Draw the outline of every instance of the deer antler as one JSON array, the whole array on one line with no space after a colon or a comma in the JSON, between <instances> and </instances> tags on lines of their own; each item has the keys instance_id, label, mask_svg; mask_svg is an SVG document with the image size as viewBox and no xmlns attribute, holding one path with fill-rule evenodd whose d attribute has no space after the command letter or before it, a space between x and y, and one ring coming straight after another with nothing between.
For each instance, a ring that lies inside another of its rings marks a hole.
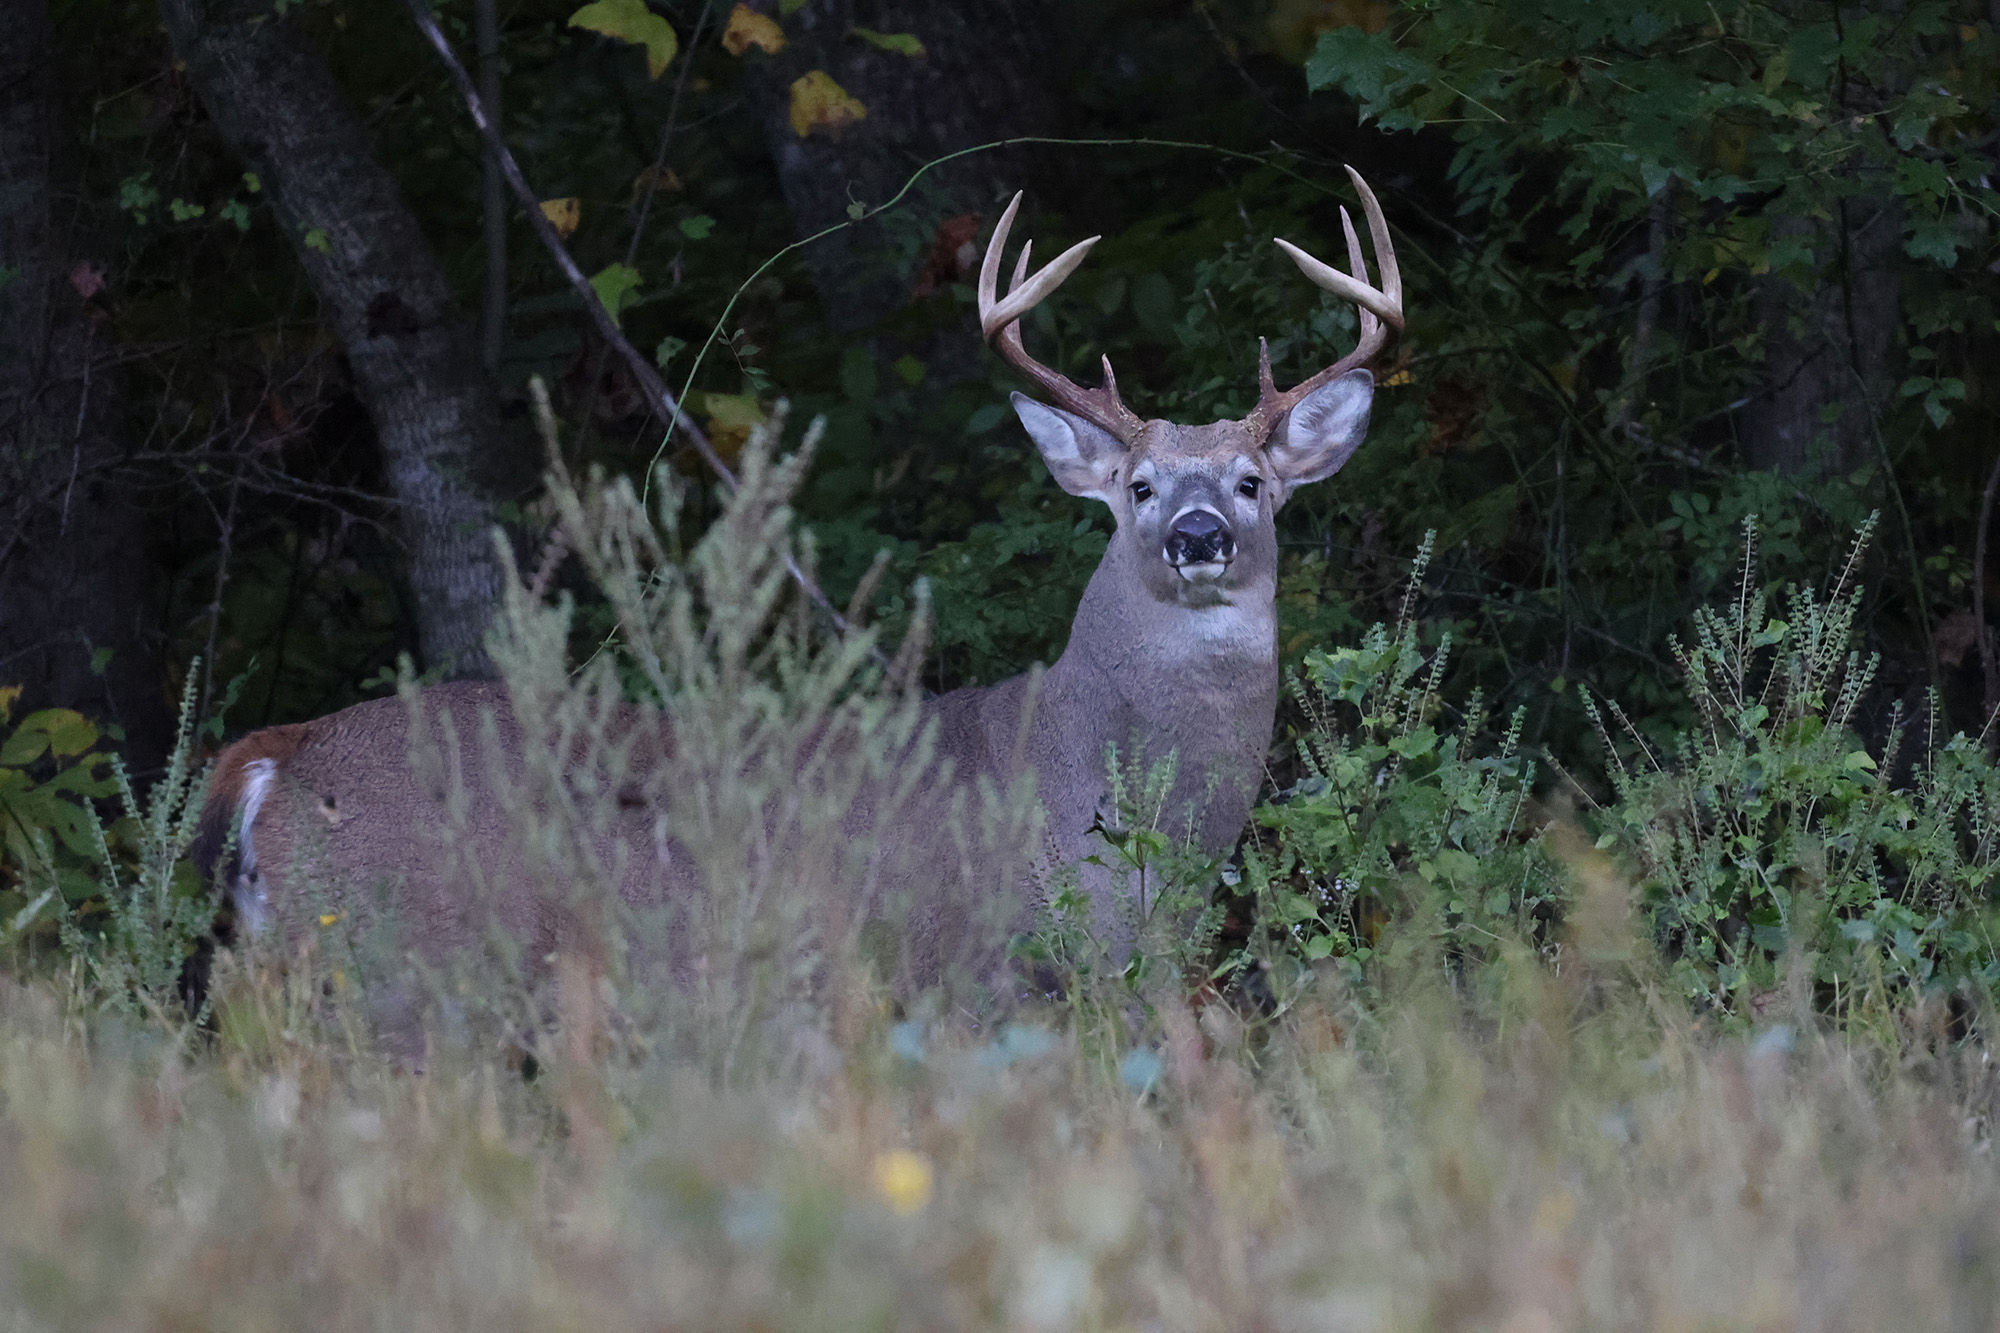
<instances>
[{"instance_id":1,"label":"deer antler","mask_svg":"<svg viewBox=\"0 0 2000 1333\"><path fill-rule=\"evenodd\" d=\"M1283 239L1273 238L1305 275L1317 285L1357 305L1360 326L1357 346L1345 357L1290 390L1281 392L1275 387L1267 342L1260 339L1259 402L1242 423L1261 442L1296 404L1327 383L1374 358L1404 326L1401 278L1387 224L1375 195L1360 174L1351 167L1346 169L1360 196L1383 280L1380 289L1371 286L1358 235L1346 208L1340 209L1352 276L1322 262Z\"/></svg>"},{"instance_id":2,"label":"deer antler","mask_svg":"<svg viewBox=\"0 0 2000 1333\"><path fill-rule=\"evenodd\" d=\"M1060 406L1096 424L1128 446L1135 439L1144 422L1121 402L1108 356L1103 358L1104 386L1086 390L1058 372L1039 363L1025 351L1018 320L1060 285L1078 266L1099 237L1094 236L1072 246L1034 276L1027 275L1032 241L1023 245L1005 300L997 299L997 279L1004 248L1022 196L1018 191L998 222L984 256L978 282L978 305L983 334L1010 363L1038 384Z\"/></svg>"}]
</instances>

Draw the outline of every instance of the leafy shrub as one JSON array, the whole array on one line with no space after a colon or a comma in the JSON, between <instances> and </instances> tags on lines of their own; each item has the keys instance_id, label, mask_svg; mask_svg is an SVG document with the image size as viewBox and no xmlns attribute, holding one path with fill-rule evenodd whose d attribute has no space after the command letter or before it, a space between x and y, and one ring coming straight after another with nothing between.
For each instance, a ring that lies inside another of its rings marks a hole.
<instances>
[{"instance_id":1,"label":"leafy shrub","mask_svg":"<svg viewBox=\"0 0 2000 1333\"><path fill-rule=\"evenodd\" d=\"M1309 722L1296 747L1304 776L1255 813L1256 823L1268 833L1247 850L1242 881L1254 894L1276 955L1297 963L1337 956L1357 967L1371 957L1384 919L1424 920L1454 955L1478 954L1499 941L1539 938L1565 899L1560 874L1523 816L1536 768L1518 748L1523 709L1516 711L1496 749L1482 753L1479 739L1488 719L1476 693L1452 732L1441 732L1439 686L1452 646L1448 633L1427 660L1411 610L1432 550L1428 535L1415 561L1397 627L1374 626L1357 646L1310 651L1291 691Z\"/></svg>"},{"instance_id":2,"label":"leafy shrub","mask_svg":"<svg viewBox=\"0 0 2000 1333\"><path fill-rule=\"evenodd\" d=\"M1699 722L1667 757L1655 752L1615 703L1607 705L1626 743L1622 754L1592 701L1617 794L1600 844L1625 847L1637 863L1653 931L1681 991L1702 1006L1731 1011L1778 984L1782 961L1794 953L1835 1013L1852 1017L1863 1004L1891 1005L1940 988L1966 984L1989 997L2000 992L2000 966L1989 924L2000 822L2000 775L1978 739L1959 733L1940 744L1938 707L1933 695L1920 745L1900 786L1895 777L1908 729L1897 709L1885 742L1873 752L1852 724L1877 667L1850 646L1862 592L1851 581L1874 524L1864 525L1833 588L1823 599L1811 585L1790 590L1786 618L1767 615L1768 593L1757 588L1755 518L1745 521L1740 587L1733 603L1697 614L1692 645L1673 644Z\"/></svg>"},{"instance_id":3,"label":"leafy shrub","mask_svg":"<svg viewBox=\"0 0 2000 1333\"><path fill-rule=\"evenodd\" d=\"M119 783L108 771L112 756L98 748L99 728L76 711L57 708L29 713L0 744L0 939L15 938L28 931L51 903L80 904L98 895L101 885L94 871L100 862L100 841L122 844L130 829L121 823L107 831L97 827L91 801L116 795ZM7 723L20 688L0 688L0 726Z\"/></svg>"},{"instance_id":4,"label":"leafy shrub","mask_svg":"<svg viewBox=\"0 0 2000 1333\"><path fill-rule=\"evenodd\" d=\"M87 815L97 854L89 868L91 891L102 913L88 923L73 914L64 917L60 930L66 950L87 964L101 1002L116 1009L178 1012L185 966L214 921L216 904L189 861L209 772L196 762L195 723L198 671L189 670L181 704L179 726L166 771L141 801L119 756L111 756L111 782L123 812L117 826L122 837L115 847L94 807Z\"/></svg>"}]
</instances>

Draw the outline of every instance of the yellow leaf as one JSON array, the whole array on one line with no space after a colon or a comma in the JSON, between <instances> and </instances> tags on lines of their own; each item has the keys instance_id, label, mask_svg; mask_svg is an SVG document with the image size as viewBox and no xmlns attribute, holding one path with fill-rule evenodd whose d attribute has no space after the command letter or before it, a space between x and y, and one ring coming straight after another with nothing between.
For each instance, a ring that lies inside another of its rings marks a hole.
<instances>
[{"instance_id":1,"label":"yellow leaf","mask_svg":"<svg viewBox=\"0 0 2000 1333\"><path fill-rule=\"evenodd\" d=\"M722 36L722 45L732 55L741 57L752 45L769 54L775 55L781 51L786 41L782 30L774 20L751 9L743 3L738 3L731 12Z\"/></svg>"},{"instance_id":2,"label":"yellow leaf","mask_svg":"<svg viewBox=\"0 0 2000 1333\"><path fill-rule=\"evenodd\" d=\"M597 0L573 12L568 21L568 26L581 28L645 48L650 78L658 79L678 52L677 37L667 21L649 9L644 0Z\"/></svg>"},{"instance_id":3,"label":"yellow leaf","mask_svg":"<svg viewBox=\"0 0 2000 1333\"><path fill-rule=\"evenodd\" d=\"M803 138L817 129L836 135L847 126L866 117L868 108L851 96L825 71L816 69L802 76L791 85L790 123L796 135Z\"/></svg>"},{"instance_id":4,"label":"yellow leaf","mask_svg":"<svg viewBox=\"0 0 2000 1333\"><path fill-rule=\"evenodd\" d=\"M880 1155L875 1161L875 1182L878 1190L896 1213L906 1215L917 1213L929 1202L933 1189L933 1168L924 1157L905 1151L890 1151Z\"/></svg>"},{"instance_id":5,"label":"yellow leaf","mask_svg":"<svg viewBox=\"0 0 2000 1333\"><path fill-rule=\"evenodd\" d=\"M540 201L540 210L554 226L562 238L567 239L575 232L580 222L580 199L573 196Z\"/></svg>"},{"instance_id":6,"label":"yellow leaf","mask_svg":"<svg viewBox=\"0 0 2000 1333\"><path fill-rule=\"evenodd\" d=\"M751 430L766 421L766 414L755 395L728 395L708 393L703 395L699 404L690 403L705 416L711 441L726 458L733 458L747 440Z\"/></svg>"},{"instance_id":7,"label":"yellow leaf","mask_svg":"<svg viewBox=\"0 0 2000 1333\"><path fill-rule=\"evenodd\" d=\"M11 717L11 712L14 705L24 691L24 687L19 685L12 686L0 686L0 724L8 721Z\"/></svg>"}]
</instances>

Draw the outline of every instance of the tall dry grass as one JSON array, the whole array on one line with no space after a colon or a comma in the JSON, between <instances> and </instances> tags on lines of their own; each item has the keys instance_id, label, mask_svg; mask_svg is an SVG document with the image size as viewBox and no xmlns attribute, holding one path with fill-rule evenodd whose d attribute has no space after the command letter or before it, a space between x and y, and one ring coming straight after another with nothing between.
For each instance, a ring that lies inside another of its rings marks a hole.
<instances>
[{"instance_id":1,"label":"tall dry grass","mask_svg":"<svg viewBox=\"0 0 2000 1333\"><path fill-rule=\"evenodd\" d=\"M100 1016L58 979L0 989L0 1302L14 1328L545 1328L1778 1329L1993 1328L2000 1268L2000 1189L1988 1144L1993 1073L1982 1054L1924 1051L1919 1029L1902 1056L1783 1025L1731 1040L1704 1034L1626 962L1556 971L1523 956L1480 1005L1456 998L1441 969L1416 965L1364 1002L1331 980L1251 1040L1219 1012L1167 1014L1160 1076L1144 1089L1066 1033L1061 1011L1025 1012L1001 1030L895 1022L884 994L853 985L830 999L831 1019L730 1083L685 1058L649 1056L611 1034L604 1006L570 1003L533 1080L457 1045L414 1076L370 1053L343 1013L267 974L234 982L215 1041Z\"/></svg>"}]
</instances>

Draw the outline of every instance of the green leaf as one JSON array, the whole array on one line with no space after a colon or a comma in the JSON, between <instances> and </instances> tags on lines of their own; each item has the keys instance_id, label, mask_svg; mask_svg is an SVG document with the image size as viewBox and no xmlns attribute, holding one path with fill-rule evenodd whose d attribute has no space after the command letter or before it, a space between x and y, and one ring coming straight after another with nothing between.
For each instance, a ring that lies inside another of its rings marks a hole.
<instances>
[{"instance_id":1,"label":"green leaf","mask_svg":"<svg viewBox=\"0 0 2000 1333\"><path fill-rule=\"evenodd\" d=\"M1388 129L1416 128L1425 122L1425 116L1399 110L1396 104L1405 93L1435 76L1430 64L1398 47L1386 31L1370 34L1359 27L1338 27L1322 33L1304 68L1309 92L1335 88L1357 100L1363 119L1376 118Z\"/></svg>"},{"instance_id":2,"label":"green leaf","mask_svg":"<svg viewBox=\"0 0 2000 1333\"><path fill-rule=\"evenodd\" d=\"M331 254L330 243L326 231L322 228L315 227L306 231L303 237L303 243L307 248L326 254Z\"/></svg>"},{"instance_id":3,"label":"green leaf","mask_svg":"<svg viewBox=\"0 0 2000 1333\"><path fill-rule=\"evenodd\" d=\"M668 334L655 346L654 359L657 366L663 369L688 345L686 340Z\"/></svg>"},{"instance_id":4,"label":"green leaf","mask_svg":"<svg viewBox=\"0 0 2000 1333\"><path fill-rule=\"evenodd\" d=\"M642 281L639 270L622 263L614 263L601 270L589 279L595 294L615 323L620 322L622 310L628 306Z\"/></svg>"},{"instance_id":5,"label":"green leaf","mask_svg":"<svg viewBox=\"0 0 2000 1333\"><path fill-rule=\"evenodd\" d=\"M717 220L707 215L698 215L680 220L677 225L680 232L691 240L699 241L707 238L714 229Z\"/></svg>"},{"instance_id":6,"label":"green leaf","mask_svg":"<svg viewBox=\"0 0 2000 1333\"><path fill-rule=\"evenodd\" d=\"M670 24L649 9L643 0L597 0L573 12L567 26L584 29L645 48L650 78L658 79L678 53L678 40Z\"/></svg>"},{"instance_id":7,"label":"green leaf","mask_svg":"<svg viewBox=\"0 0 2000 1333\"><path fill-rule=\"evenodd\" d=\"M978 408L968 417L963 432L969 436L981 435L995 428L1009 415L1009 409L1002 404L988 403Z\"/></svg>"},{"instance_id":8,"label":"green leaf","mask_svg":"<svg viewBox=\"0 0 2000 1333\"><path fill-rule=\"evenodd\" d=\"M169 212L176 222L186 222L205 215L206 211L205 206L190 203L176 196L169 204Z\"/></svg>"},{"instance_id":9,"label":"green leaf","mask_svg":"<svg viewBox=\"0 0 2000 1333\"><path fill-rule=\"evenodd\" d=\"M1406 758L1420 757L1433 752L1437 747L1438 736L1435 730L1427 724L1418 727L1408 735L1394 738L1388 742L1388 748L1393 752Z\"/></svg>"},{"instance_id":10,"label":"green leaf","mask_svg":"<svg viewBox=\"0 0 2000 1333\"><path fill-rule=\"evenodd\" d=\"M1909 238L1904 242L1904 251L1912 258L1931 261L1944 268L1955 267L1958 251L1966 238L1954 219L1926 219L1913 224Z\"/></svg>"},{"instance_id":11,"label":"green leaf","mask_svg":"<svg viewBox=\"0 0 2000 1333\"><path fill-rule=\"evenodd\" d=\"M854 402L865 403L875 396L878 384L873 354L868 348L856 346L848 349L842 357L839 373L842 389L847 398Z\"/></svg>"},{"instance_id":12,"label":"green leaf","mask_svg":"<svg viewBox=\"0 0 2000 1333\"><path fill-rule=\"evenodd\" d=\"M19 767L31 762L46 753L55 759L82 754L96 744L99 734L95 725L82 715L68 709L49 709L28 715L5 744L0 746L0 766Z\"/></svg>"},{"instance_id":13,"label":"green leaf","mask_svg":"<svg viewBox=\"0 0 2000 1333\"><path fill-rule=\"evenodd\" d=\"M925 58L927 52L920 40L912 33L885 33L863 27L856 26L851 29L851 33L879 49L917 59Z\"/></svg>"}]
</instances>

